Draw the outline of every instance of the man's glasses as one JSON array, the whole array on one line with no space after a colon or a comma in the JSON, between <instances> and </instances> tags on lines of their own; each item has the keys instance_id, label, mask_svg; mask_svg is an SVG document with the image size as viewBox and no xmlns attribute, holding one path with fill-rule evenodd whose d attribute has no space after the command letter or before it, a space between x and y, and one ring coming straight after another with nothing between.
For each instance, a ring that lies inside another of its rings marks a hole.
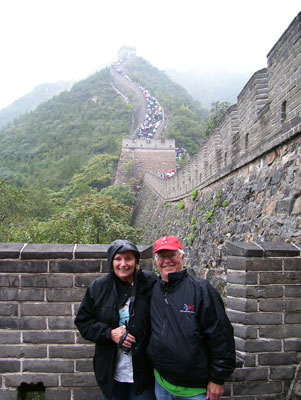
<instances>
[{"instance_id":1,"label":"man's glasses","mask_svg":"<svg viewBox=\"0 0 301 400\"><path fill-rule=\"evenodd\" d=\"M177 259L178 255L179 254L158 254L157 252L157 260L161 262L165 260L166 259L170 260L171 261L175 261Z\"/></svg>"}]
</instances>

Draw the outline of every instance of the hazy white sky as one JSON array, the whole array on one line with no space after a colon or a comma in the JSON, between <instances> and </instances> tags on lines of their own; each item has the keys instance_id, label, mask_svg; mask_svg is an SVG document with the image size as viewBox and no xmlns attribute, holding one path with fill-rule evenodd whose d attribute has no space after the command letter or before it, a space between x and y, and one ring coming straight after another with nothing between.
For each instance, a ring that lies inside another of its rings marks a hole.
<instances>
[{"instance_id":1,"label":"hazy white sky","mask_svg":"<svg viewBox=\"0 0 301 400\"><path fill-rule=\"evenodd\" d=\"M0 0L0 109L30 91L39 84L61 80L78 80L84 78L94 72L105 64L115 60L120 47L125 44L137 47L137 55L141 56L160 69L172 68L179 70L199 69L210 70L217 68L253 74L256 70L266 67L266 55L300 10L300 0L279 1L275 0L105 0Z\"/></svg>"}]
</instances>

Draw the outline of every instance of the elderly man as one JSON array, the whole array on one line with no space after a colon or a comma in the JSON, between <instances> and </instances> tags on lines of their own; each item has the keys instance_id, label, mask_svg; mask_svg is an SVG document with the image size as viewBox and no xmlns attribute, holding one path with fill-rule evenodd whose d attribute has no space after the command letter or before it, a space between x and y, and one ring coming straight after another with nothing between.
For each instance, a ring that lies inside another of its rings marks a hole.
<instances>
[{"instance_id":1,"label":"elderly man","mask_svg":"<svg viewBox=\"0 0 301 400\"><path fill-rule=\"evenodd\" d=\"M151 318L152 330L148 353L153 366L156 380L156 400L186 399L203 400L219 400L224 393L224 380L231 375L235 367L235 352L233 330L225 312L222 300L216 290L205 280L191 276L183 266L184 254L181 244L175 236L164 236L155 242L154 251L161 278L154 286L151 304Z\"/></svg>"}]
</instances>

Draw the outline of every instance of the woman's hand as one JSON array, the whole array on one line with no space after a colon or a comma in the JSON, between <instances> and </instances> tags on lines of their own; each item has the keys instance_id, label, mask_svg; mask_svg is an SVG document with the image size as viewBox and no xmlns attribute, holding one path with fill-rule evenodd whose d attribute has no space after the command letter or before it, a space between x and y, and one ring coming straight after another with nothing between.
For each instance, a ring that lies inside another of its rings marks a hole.
<instances>
[{"instance_id":1,"label":"woman's hand","mask_svg":"<svg viewBox=\"0 0 301 400\"><path fill-rule=\"evenodd\" d=\"M119 327L111 330L110 339L117 344L119 343L122 337L126 331L123 327ZM122 346L126 347L127 348L131 348L132 345L136 342L135 337L128 333L128 334L122 344Z\"/></svg>"}]
</instances>

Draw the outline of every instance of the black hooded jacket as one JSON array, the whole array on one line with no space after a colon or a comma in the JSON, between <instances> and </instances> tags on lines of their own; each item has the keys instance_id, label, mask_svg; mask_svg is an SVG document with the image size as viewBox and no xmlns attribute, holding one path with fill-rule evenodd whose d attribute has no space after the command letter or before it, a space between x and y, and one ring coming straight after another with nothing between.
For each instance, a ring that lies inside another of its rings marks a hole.
<instances>
[{"instance_id":1,"label":"black hooded jacket","mask_svg":"<svg viewBox=\"0 0 301 400\"><path fill-rule=\"evenodd\" d=\"M191 276L185 270L169 274L169 282L158 281L154 287L151 303L151 312L152 330L150 342L148 349L148 354L154 368L170 383L178 386L206 388L209 381L219 384L223 384L225 379L230 376L235 367L235 350L233 329L226 315L221 297L213 287L205 280Z\"/></svg>"},{"instance_id":2,"label":"black hooded jacket","mask_svg":"<svg viewBox=\"0 0 301 400\"><path fill-rule=\"evenodd\" d=\"M95 343L95 353L93 361L95 376L98 384L101 388L105 396L110 399L112 394L117 354L117 345L110 338L111 330L119 327L119 309L117 305L121 303L120 296L129 296L130 290L126 287L128 284L119 280L112 271L110 273L95 280L88 288L80 306L75 321L75 323L83 338ZM150 317L149 313L150 301L153 286L157 279L153 272L139 270L134 273L134 280L137 286L133 312L128 324L129 332L135 337L136 341L132 349L132 356L134 380L134 386L136 395L140 394L153 383L153 370L146 354L146 349L149 341L150 331ZM115 243L124 241L115 241L113 246L108 249L108 261L111 266L115 253L129 250L137 252L137 262L139 259L139 254L138 249L128 248L128 243Z\"/></svg>"}]
</instances>

